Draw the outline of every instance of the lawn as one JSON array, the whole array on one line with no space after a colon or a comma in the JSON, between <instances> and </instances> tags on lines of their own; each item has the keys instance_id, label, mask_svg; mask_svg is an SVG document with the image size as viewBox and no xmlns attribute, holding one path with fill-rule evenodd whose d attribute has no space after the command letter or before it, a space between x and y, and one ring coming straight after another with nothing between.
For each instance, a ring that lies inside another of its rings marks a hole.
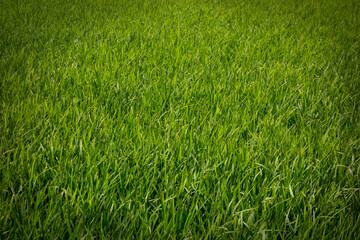
<instances>
[{"instance_id":1,"label":"lawn","mask_svg":"<svg viewBox=\"0 0 360 240\"><path fill-rule=\"evenodd\" d=\"M356 0L148 0L21 0L0 0L0 239L360 239L360 2Z\"/></svg>"}]
</instances>

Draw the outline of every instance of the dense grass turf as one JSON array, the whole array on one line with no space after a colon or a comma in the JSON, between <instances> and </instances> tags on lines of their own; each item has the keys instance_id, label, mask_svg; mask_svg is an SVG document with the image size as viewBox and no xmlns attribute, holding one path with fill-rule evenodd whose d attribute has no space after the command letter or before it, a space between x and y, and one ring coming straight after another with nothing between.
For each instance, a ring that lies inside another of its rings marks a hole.
<instances>
[{"instance_id":1,"label":"dense grass turf","mask_svg":"<svg viewBox=\"0 0 360 240\"><path fill-rule=\"evenodd\" d=\"M296 1L268 0L190 1L126 0L70 1L0 0L0 161L0 230L2 239L107 238L132 239L253 239L358 239L360 226L360 2L356 0Z\"/></svg>"}]
</instances>

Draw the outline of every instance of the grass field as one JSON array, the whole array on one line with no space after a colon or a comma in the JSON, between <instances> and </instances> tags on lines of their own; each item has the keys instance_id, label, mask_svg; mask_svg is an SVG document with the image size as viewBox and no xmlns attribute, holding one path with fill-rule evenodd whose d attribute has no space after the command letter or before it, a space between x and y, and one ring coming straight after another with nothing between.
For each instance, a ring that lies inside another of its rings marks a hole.
<instances>
[{"instance_id":1,"label":"grass field","mask_svg":"<svg viewBox=\"0 0 360 240\"><path fill-rule=\"evenodd\" d=\"M1 239L316 239L360 239L360 2L356 0L227 0L212 1L108 0L26 0L20 1L0 0L0 229Z\"/></svg>"}]
</instances>

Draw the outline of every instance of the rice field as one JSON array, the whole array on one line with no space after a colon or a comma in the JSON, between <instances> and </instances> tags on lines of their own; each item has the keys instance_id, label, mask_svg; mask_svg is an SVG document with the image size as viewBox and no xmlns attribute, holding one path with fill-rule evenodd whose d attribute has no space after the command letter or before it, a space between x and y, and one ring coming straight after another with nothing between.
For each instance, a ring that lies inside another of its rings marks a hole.
<instances>
[{"instance_id":1,"label":"rice field","mask_svg":"<svg viewBox=\"0 0 360 240\"><path fill-rule=\"evenodd\" d=\"M0 239L360 239L360 2L356 0L180 0L72 0L0 0Z\"/></svg>"}]
</instances>

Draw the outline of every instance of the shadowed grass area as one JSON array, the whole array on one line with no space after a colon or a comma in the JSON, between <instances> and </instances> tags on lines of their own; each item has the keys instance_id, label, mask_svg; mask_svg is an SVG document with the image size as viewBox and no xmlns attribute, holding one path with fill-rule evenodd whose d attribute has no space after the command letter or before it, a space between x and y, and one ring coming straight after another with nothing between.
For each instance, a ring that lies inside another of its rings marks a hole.
<instances>
[{"instance_id":1,"label":"shadowed grass area","mask_svg":"<svg viewBox=\"0 0 360 240\"><path fill-rule=\"evenodd\" d=\"M150 239L360 239L360 44L360 2L355 0L304 1L260 0L199 1L121 0L70 1L60 0L28 0L20 1L0 0L0 239Z\"/></svg>"}]
</instances>

